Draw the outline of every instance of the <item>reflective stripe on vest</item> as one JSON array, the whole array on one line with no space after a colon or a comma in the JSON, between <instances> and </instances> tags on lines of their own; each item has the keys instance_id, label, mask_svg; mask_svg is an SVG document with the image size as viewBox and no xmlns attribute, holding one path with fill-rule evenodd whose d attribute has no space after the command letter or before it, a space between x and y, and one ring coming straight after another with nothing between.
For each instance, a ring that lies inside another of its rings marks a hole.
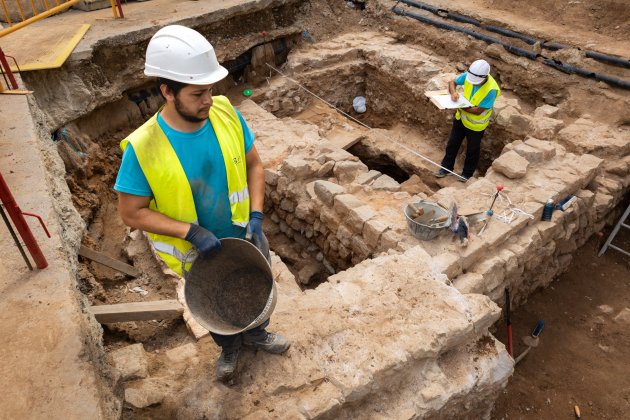
<instances>
[{"instance_id":1,"label":"reflective stripe on vest","mask_svg":"<svg viewBox=\"0 0 630 420\"><path fill-rule=\"evenodd\" d=\"M483 101L490 91L495 90L497 93L496 98L498 98L500 94L500 89L494 78L490 75L488 75L488 80L472 95L473 85L466 80L464 82L464 96L472 105L476 107ZM461 109L456 112L456 119L461 119L464 126L469 129L475 131L483 131L488 126L492 113L492 109L488 109L479 115L472 114Z\"/></svg>"},{"instance_id":2,"label":"reflective stripe on vest","mask_svg":"<svg viewBox=\"0 0 630 420\"><path fill-rule=\"evenodd\" d=\"M128 144L132 144L139 163L152 191L153 197L150 204L150 208L173 219L189 223L197 223L197 216L191 187L179 160L167 137L159 126L156 114L125 139L121 141L121 147L124 151ZM234 225L245 227L249 220L249 195L247 187L247 176L243 133L240 121L228 99L223 96L213 97L213 104L209 112L209 117L219 143L225 162L232 221ZM167 265L177 273L182 276L181 258L192 246L188 241L174 237L149 233L149 238L157 252Z\"/></svg>"}]
</instances>

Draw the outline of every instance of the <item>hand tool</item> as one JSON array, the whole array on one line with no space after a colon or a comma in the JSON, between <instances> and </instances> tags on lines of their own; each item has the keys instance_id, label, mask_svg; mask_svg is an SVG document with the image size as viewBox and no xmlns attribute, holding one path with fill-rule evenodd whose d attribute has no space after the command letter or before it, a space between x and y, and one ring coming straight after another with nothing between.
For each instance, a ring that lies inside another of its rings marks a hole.
<instances>
[{"instance_id":1,"label":"hand tool","mask_svg":"<svg viewBox=\"0 0 630 420\"><path fill-rule=\"evenodd\" d=\"M500 183L496 188L497 189L496 193L493 194L493 199L490 207L486 212L486 216L488 216L483 226L480 230L479 232L479 236L482 234L487 226L490 219L494 213L492 209L498 196L503 189L503 187Z\"/></svg>"},{"instance_id":2,"label":"hand tool","mask_svg":"<svg viewBox=\"0 0 630 420\"><path fill-rule=\"evenodd\" d=\"M519 356L515 358L515 365L523 359L533 347L537 347L539 343L539 336L544 328L544 320L539 320L533 330L531 336L526 336L522 337L522 341L527 347Z\"/></svg>"}]
</instances>

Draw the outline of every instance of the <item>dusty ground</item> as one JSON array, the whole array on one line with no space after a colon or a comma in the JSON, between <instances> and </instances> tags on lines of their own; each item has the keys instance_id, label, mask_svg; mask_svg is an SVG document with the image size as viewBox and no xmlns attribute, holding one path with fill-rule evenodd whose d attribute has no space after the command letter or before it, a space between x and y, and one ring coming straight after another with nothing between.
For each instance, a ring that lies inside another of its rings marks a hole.
<instances>
[{"instance_id":1,"label":"dusty ground","mask_svg":"<svg viewBox=\"0 0 630 420\"><path fill-rule=\"evenodd\" d=\"M595 257L601 239L593 237L578 253L572 268L548 289L531 296L527 304L513 314L515 351L518 355L523 349L519 338L529 332L538 319L545 319L546 325L541 344L518 366L505 394L499 399L494 418L571 418L573 405L578 404L586 418L626 418L630 403L629 335L627 326L611 320L622 308L630 306L630 265L627 258L611 250L601 259ZM525 9L510 0L449 1L449 7L461 11L473 3L474 15L506 12L503 20L521 29L526 25L535 34L546 33L549 40L566 41L569 27L576 31L576 44L611 53L627 52L627 38L630 33L630 7L622 0L548 2L536 0ZM90 226L84 243L113 257L124 259L122 242L127 232L115 212L116 198L111 189L120 158L117 142L124 136L120 133L94 152L94 159L87 169L69 181L76 205ZM133 262L147 273L140 278L133 280L92 263L81 270L81 288L89 296L91 303L113 303L143 300L143 296L130 291L134 287L143 287L154 298L174 298L174 284L166 280L156 280L157 272L150 271L148 254L142 261ZM181 344L189 340L182 321L128 323L105 329L105 346L108 351L128 343L143 342L147 351ZM323 40L342 31L363 30L363 14L341 2L317 0L305 5L304 28L308 30L315 41ZM391 16L384 13L382 20L373 22L378 29L383 29ZM599 305L608 305L615 311L610 314L602 313ZM404 134L413 128L397 126L393 130ZM368 6L373 12L380 2L368 2ZM426 28L418 25L413 27L419 34ZM625 235L626 248L630 249L630 238ZM444 127L433 137L443 136ZM578 102L584 98L576 96L571 99ZM557 83L562 81L562 74L558 73Z\"/></svg>"},{"instance_id":2,"label":"dusty ground","mask_svg":"<svg viewBox=\"0 0 630 420\"><path fill-rule=\"evenodd\" d=\"M620 311L630 306L630 258L610 249L600 259L596 255L606 238L593 236L577 253L571 268L548 288L531 295L527 303L512 315L515 354L519 354L526 348L521 342L521 337L530 333L540 318L546 322L539 346L531 351L517 366L505 392L499 398L493 415L494 419L572 419L574 405L579 405L583 418L626 419L630 408L630 340L628 321L620 322L612 320ZM630 250L630 232L622 232L613 243ZM505 343L505 329L502 324L497 337ZM610 228L604 234L609 235Z\"/></svg>"}]
</instances>

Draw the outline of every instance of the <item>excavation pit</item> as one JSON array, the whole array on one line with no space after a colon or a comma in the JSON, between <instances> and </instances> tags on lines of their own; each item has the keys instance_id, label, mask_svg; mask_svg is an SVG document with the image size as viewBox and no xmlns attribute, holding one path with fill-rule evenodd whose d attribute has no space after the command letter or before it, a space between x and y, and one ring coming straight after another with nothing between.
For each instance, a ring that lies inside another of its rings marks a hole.
<instances>
[{"instance_id":1,"label":"excavation pit","mask_svg":"<svg viewBox=\"0 0 630 420\"><path fill-rule=\"evenodd\" d=\"M74 317L46 324L38 317L24 316L20 345L22 353L47 336L45 357L31 357L19 370L35 369L50 378L67 378L47 371L58 365L66 372L90 372L74 381L82 388L59 387L82 402L63 409L108 404L114 414L100 417L124 418L287 417L369 418L377 413L391 418L486 416L513 370L504 347L487 332L497 321L505 287L510 289L515 307L570 267L575 250L613 218L628 186L628 98L615 88L568 76L467 37L424 26L391 13L394 2L249 2L209 18L197 12L210 4L195 3L191 21L214 42L220 61L233 72L225 83L215 86L215 94L227 94L253 129L266 172L265 230L274 252L273 273L281 293L270 329L288 336L295 342L285 357L242 351L238 384L228 389L210 378L219 349L184 319L128 322L103 325L104 335L89 313L89 305L178 299L181 281L158 264L142 231L126 229L116 213L117 199L111 189L120 160L119 142L159 108L162 96L141 75L143 50L156 27L167 23L157 20L127 35L117 23L115 38L81 49L62 69L24 75L34 94L35 126L47 128L37 148L45 150L47 179L57 204L40 210L43 215L60 215L47 222L64 237L44 251L56 259L54 280L60 279L59 268L77 268L81 296L71 302L52 301L50 308L62 308ZM424 97L424 91L445 88L447 79L463 71L479 50L488 58L503 90L482 147L483 153L478 173L466 184L451 177L433 178L436 167L423 158L440 162L452 120L452 112L438 110ZM499 183L520 213L509 224L501 219L511 207L501 198L483 235L476 224L467 248L448 231L428 241L418 241L408 231L402 208L408 203L426 199L444 204L455 198L464 214L486 211ZM84 245L135 267L141 274L136 278L76 256L80 237ZM19 297L19 308L29 308L33 286L40 288L39 300L49 299L52 281L37 283L35 275L12 290L29 291ZM550 223L539 221L544 203L550 196L560 200L574 194L576 204L565 212L556 211ZM122 376L104 374L105 360L120 370L121 351L128 356L132 351L142 369ZM52 416L59 414L41 388L29 394L18 388ZM351 106L354 96L367 97L367 111L359 115ZM267 63L339 109L333 109L269 67ZM54 342L74 326L73 347ZM7 416L26 417L12 408L17 394L6 397ZM57 291L74 293L73 283L53 283ZM7 370L8 380L19 384L21 376ZM63 358L50 361L57 349L64 349ZM99 413L83 413L75 418L97 418ZM177 10L188 10L188 2L177 2ZM505 22L524 31L522 21ZM38 302L37 311L46 311L48 302ZM245 88L254 90L250 100L242 95ZM65 178L72 195L58 185ZM572 48L564 57L579 60ZM497 21L482 7L478 13ZM85 395L94 383L100 391ZM151 397L146 407L138 396ZM611 73L624 78L624 68ZM22 157L21 146L10 152ZM30 333L39 339L23 341Z\"/></svg>"}]
</instances>

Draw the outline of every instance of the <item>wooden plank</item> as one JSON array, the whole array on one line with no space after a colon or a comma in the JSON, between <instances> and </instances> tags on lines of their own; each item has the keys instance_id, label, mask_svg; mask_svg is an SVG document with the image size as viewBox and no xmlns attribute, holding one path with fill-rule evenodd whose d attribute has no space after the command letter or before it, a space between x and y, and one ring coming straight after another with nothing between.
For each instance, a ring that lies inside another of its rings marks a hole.
<instances>
[{"instance_id":1,"label":"wooden plank","mask_svg":"<svg viewBox=\"0 0 630 420\"><path fill-rule=\"evenodd\" d=\"M134 302L118 304L91 306L91 310L98 322L103 323L110 323L136 321L152 320L171 319L179 317L183 314L184 310L183 306L176 300L164 300L160 301Z\"/></svg>"},{"instance_id":2,"label":"wooden plank","mask_svg":"<svg viewBox=\"0 0 630 420\"><path fill-rule=\"evenodd\" d=\"M91 260L109 267L129 275L133 277L137 277L141 274L139 270L132 266L120 261L88 248L84 246L80 246L79 255L80 255Z\"/></svg>"}]
</instances>

